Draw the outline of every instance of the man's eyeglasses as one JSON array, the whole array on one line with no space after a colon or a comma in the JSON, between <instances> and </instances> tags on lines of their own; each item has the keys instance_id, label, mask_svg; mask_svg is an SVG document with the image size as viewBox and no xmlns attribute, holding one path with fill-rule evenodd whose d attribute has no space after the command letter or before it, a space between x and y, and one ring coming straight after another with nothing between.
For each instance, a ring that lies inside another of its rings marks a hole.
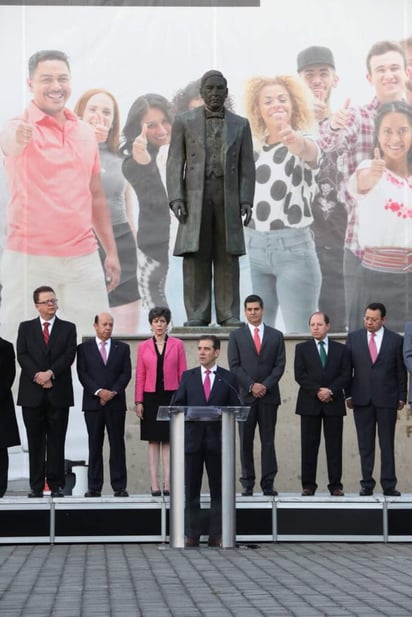
<instances>
[{"instance_id":1,"label":"man's eyeglasses","mask_svg":"<svg viewBox=\"0 0 412 617\"><path fill-rule=\"evenodd\" d=\"M48 300L36 302L37 305L57 305L58 301L57 299L50 299Z\"/></svg>"}]
</instances>

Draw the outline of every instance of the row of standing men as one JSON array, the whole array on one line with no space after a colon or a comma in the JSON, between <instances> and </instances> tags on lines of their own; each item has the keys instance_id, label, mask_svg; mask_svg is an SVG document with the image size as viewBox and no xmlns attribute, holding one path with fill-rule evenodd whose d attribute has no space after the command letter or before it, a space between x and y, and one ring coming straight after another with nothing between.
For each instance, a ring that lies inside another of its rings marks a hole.
<instances>
[{"instance_id":1,"label":"row of standing men","mask_svg":"<svg viewBox=\"0 0 412 617\"><path fill-rule=\"evenodd\" d=\"M345 404L354 411L361 463L361 496L372 495L375 485L373 476L376 426L381 450L381 484L385 496L398 496L394 451L394 440L397 412L405 405L407 394L407 369L412 369L412 323L405 324L405 339L385 327L386 308L382 303L372 303L365 309L364 328L348 334L346 346L327 337L330 325L328 316L320 311L311 315L309 321L312 339L296 345L294 369L299 388L296 411L301 417L302 455L302 496L315 495L317 459L322 423L325 437L329 480L328 488L332 496L342 496L342 435ZM262 298L251 294L244 301L246 324L230 332L228 350L229 371L217 366L220 349L220 339L210 334L201 335L198 345L199 368L187 370L182 340L166 335L171 313L168 308L157 307L148 314L154 336L139 346L135 394L136 411L143 424L152 422L152 428L142 429L142 438L167 450L168 436L150 433L160 425L154 420L158 405L171 402L182 405L248 405L250 409L248 420L240 425L241 482L244 496L252 496L256 479L253 450L255 429L259 427L261 446L261 487L264 495L277 496L274 481L278 469L274 444L277 409L280 402L279 382L285 369L285 347L282 333L263 323L264 308ZM17 357L21 370L17 402L21 406L28 439L31 497L42 497L46 478L53 497L64 496L64 448L69 409L73 402L71 367L76 354L76 326L57 317L57 299L51 287L43 286L34 291L33 300L40 317L20 324L17 339ZM107 312L95 317L96 337L77 346L77 367L80 381L84 388L82 405L89 437L88 497L100 497L103 484L103 445L105 428L110 440L110 477L115 496L128 497L124 437L126 402L125 391L131 377L130 349L126 343L112 339L113 319ZM207 469L212 500L209 536L212 545L220 542L220 424L211 422L189 423L186 432L186 536L196 544L200 536L200 494L203 463ZM13 345L2 340L4 385L3 416L8 422L8 429L1 432L7 441L1 444L1 495L7 488L7 447L19 443L11 389L15 374ZM158 458L152 448L149 463L153 493L161 492L156 485ZM164 461L164 493L170 492L167 455Z\"/></svg>"}]
</instances>

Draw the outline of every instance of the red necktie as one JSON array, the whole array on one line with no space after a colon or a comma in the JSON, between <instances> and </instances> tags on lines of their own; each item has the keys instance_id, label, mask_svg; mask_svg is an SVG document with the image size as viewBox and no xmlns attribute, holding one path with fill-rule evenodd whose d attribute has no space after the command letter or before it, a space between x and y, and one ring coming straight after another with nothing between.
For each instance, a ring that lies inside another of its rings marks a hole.
<instances>
[{"instance_id":1,"label":"red necktie","mask_svg":"<svg viewBox=\"0 0 412 617\"><path fill-rule=\"evenodd\" d=\"M43 338L46 346L48 343L50 335L49 330L49 322L45 321L43 325Z\"/></svg>"},{"instance_id":2,"label":"red necktie","mask_svg":"<svg viewBox=\"0 0 412 617\"><path fill-rule=\"evenodd\" d=\"M100 353L104 364L106 365L107 361L107 355L105 345L106 347L106 342L102 341L101 343L100 341Z\"/></svg>"},{"instance_id":3,"label":"red necktie","mask_svg":"<svg viewBox=\"0 0 412 617\"><path fill-rule=\"evenodd\" d=\"M210 372L212 372L208 369L207 369L203 384L206 401L208 401L210 394L211 387Z\"/></svg>"},{"instance_id":4,"label":"red necktie","mask_svg":"<svg viewBox=\"0 0 412 617\"><path fill-rule=\"evenodd\" d=\"M369 349L371 360L373 364L375 363L378 355L376 343L375 338L375 333L373 332L372 331L369 343Z\"/></svg>"},{"instance_id":5,"label":"red necktie","mask_svg":"<svg viewBox=\"0 0 412 617\"><path fill-rule=\"evenodd\" d=\"M259 328L256 327L254 331L254 342L256 349L256 350L259 355L261 347L261 343L259 333Z\"/></svg>"}]
</instances>

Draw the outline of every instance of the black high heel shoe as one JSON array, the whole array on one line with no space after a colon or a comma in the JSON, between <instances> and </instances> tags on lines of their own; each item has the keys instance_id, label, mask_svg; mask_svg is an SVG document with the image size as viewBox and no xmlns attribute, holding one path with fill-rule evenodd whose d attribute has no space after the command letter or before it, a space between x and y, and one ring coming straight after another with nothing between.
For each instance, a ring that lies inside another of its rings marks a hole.
<instances>
[{"instance_id":1,"label":"black high heel shoe","mask_svg":"<svg viewBox=\"0 0 412 617\"><path fill-rule=\"evenodd\" d=\"M161 495L161 491L159 490L153 490L151 487L150 491L151 489L151 495L154 497L160 497Z\"/></svg>"},{"instance_id":2,"label":"black high heel shoe","mask_svg":"<svg viewBox=\"0 0 412 617\"><path fill-rule=\"evenodd\" d=\"M170 490L165 489L164 487L163 489L163 496L165 497L169 497L170 495Z\"/></svg>"}]
</instances>

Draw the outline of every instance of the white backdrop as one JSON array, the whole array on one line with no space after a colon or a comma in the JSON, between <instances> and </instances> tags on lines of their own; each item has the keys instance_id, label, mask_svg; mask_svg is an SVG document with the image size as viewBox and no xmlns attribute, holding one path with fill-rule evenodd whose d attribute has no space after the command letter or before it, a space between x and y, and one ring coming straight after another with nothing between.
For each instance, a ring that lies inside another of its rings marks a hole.
<instances>
[{"instance_id":1,"label":"white backdrop","mask_svg":"<svg viewBox=\"0 0 412 617\"><path fill-rule=\"evenodd\" d=\"M70 57L73 80L72 106L85 89L102 87L111 90L119 102L123 125L130 105L140 95L147 92L157 92L171 99L178 90L210 68L218 68L227 76L236 112L243 115L243 94L246 80L257 75L296 74L296 54L308 45L322 45L330 47L334 54L340 82L333 94L332 106L336 108L349 96L353 104L364 104L372 98L374 92L366 79L365 57L373 42L386 39L401 40L412 34L412 0L289 0L285 2L262 0L260 8L206 8L102 7L0 6L0 126L10 117L21 113L30 97L26 85L28 56L41 49L61 49ZM71 414L67 457L85 456L85 432L80 413ZM0 230L4 225L4 211L6 199L3 178L0 177ZM142 319L144 331L148 327ZM30 294L32 290L21 290Z\"/></svg>"}]
</instances>

